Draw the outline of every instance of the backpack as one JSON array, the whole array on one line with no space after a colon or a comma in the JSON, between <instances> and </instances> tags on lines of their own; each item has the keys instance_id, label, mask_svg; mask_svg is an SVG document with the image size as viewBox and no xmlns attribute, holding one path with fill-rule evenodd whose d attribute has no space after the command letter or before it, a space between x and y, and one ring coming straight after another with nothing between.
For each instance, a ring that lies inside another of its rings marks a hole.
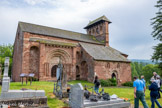
<instances>
[{"instance_id":1,"label":"backpack","mask_svg":"<svg viewBox=\"0 0 162 108\"><path fill-rule=\"evenodd\" d=\"M100 86L100 82L98 80L96 83L97 88L98 87Z\"/></svg>"}]
</instances>

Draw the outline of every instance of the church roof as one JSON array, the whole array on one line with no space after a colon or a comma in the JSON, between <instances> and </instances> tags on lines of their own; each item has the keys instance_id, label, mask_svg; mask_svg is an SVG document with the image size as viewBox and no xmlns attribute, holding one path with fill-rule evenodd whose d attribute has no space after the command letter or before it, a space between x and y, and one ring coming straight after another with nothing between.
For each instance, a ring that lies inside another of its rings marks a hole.
<instances>
[{"instance_id":1,"label":"church roof","mask_svg":"<svg viewBox=\"0 0 162 108\"><path fill-rule=\"evenodd\" d=\"M107 17L103 15L103 16L100 17L94 20L89 22L87 26L83 28L85 29L89 28L91 26L96 25L94 24L98 23L102 21L106 21L110 23L112 22L107 18Z\"/></svg>"},{"instance_id":2,"label":"church roof","mask_svg":"<svg viewBox=\"0 0 162 108\"><path fill-rule=\"evenodd\" d=\"M81 47L90 55L96 60L111 61L119 61L126 62L130 62L127 58L122 55L123 54L125 53L122 53L119 51L111 47L109 47L101 45L90 44L86 43L82 43L80 42Z\"/></svg>"},{"instance_id":3,"label":"church roof","mask_svg":"<svg viewBox=\"0 0 162 108\"><path fill-rule=\"evenodd\" d=\"M23 22L19 22L19 26L21 31L26 32L37 34L49 36L61 38L67 39L80 41L83 42L93 43L100 44L104 44L98 41L93 39L93 36L88 35L86 34L74 32L60 29L50 27L44 26L33 24Z\"/></svg>"}]
</instances>

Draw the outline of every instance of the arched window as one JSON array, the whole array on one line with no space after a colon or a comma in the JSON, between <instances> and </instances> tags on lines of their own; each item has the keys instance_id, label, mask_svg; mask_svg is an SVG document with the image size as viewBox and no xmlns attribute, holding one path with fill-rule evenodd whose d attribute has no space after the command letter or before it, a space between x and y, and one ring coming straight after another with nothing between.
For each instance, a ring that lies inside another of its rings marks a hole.
<instances>
[{"instance_id":1,"label":"arched window","mask_svg":"<svg viewBox=\"0 0 162 108\"><path fill-rule=\"evenodd\" d=\"M80 80L80 73L79 66L76 66L76 80Z\"/></svg>"},{"instance_id":2,"label":"arched window","mask_svg":"<svg viewBox=\"0 0 162 108\"><path fill-rule=\"evenodd\" d=\"M97 26L96 31L96 33L99 34L99 31Z\"/></svg>"},{"instance_id":3,"label":"arched window","mask_svg":"<svg viewBox=\"0 0 162 108\"><path fill-rule=\"evenodd\" d=\"M29 73L34 73L35 74L35 78L39 79L39 48L35 46L33 46L30 48L29 61Z\"/></svg>"},{"instance_id":4,"label":"arched window","mask_svg":"<svg viewBox=\"0 0 162 108\"><path fill-rule=\"evenodd\" d=\"M88 78L88 65L86 61L82 61L81 64L81 73L83 77L84 75L83 80L87 80Z\"/></svg>"},{"instance_id":5,"label":"arched window","mask_svg":"<svg viewBox=\"0 0 162 108\"><path fill-rule=\"evenodd\" d=\"M120 63L118 63L117 66L117 68L120 68Z\"/></svg>"},{"instance_id":6,"label":"arched window","mask_svg":"<svg viewBox=\"0 0 162 108\"><path fill-rule=\"evenodd\" d=\"M110 63L107 63L106 66L108 68L110 68Z\"/></svg>"},{"instance_id":7,"label":"arched window","mask_svg":"<svg viewBox=\"0 0 162 108\"><path fill-rule=\"evenodd\" d=\"M115 78L116 80L116 76L115 73L112 73L112 78Z\"/></svg>"},{"instance_id":8,"label":"arched window","mask_svg":"<svg viewBox=\"0 0 162 108\"><path fill-rule=\"evenodd\" d=\"M100 26L100 31L102 31L102 26Z\"/></svg>"},{"instance_id":9,"label":"arched window","mask_svg":"<svg viewBox=\"0 0 162 108\"><path fill-rule=\"evenodd\" d=\"M93 29L93 36L95 33L95 29Z\"/></svg>"}]
</instances>

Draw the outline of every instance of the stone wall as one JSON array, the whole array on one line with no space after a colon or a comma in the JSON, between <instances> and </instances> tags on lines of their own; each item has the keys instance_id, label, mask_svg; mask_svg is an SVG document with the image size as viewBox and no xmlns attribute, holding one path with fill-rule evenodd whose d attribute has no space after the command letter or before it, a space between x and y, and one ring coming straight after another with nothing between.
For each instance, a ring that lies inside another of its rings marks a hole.
<instances>
[{"instance_id":1,"label":"stone wall","mask_svg":"<svg viewBox=\"0 0 162 108\"><path fill-rule=\"evenodd\" d=\"M99 61L95 61L94 71L95 73L99 78L100 79L108 79L113 77L114 74L117 80L118 85L122 85L120 84L128 81L131 81L131 70L130 63L128 62L113 62Z\"/></svg>"},{"instance_id":2,"label":"stone wall","mask_svg":"<svg viewBox=\"0 0 162 108\"><path fill-rule=\"evenodd\" d=\"M118 84L120 85L120 84L131 80L131 72L130 63L120 62L112 62L100 61L96 61L79 45L79 41L70 40L61 38L47 36L28 33L27 32L19 33L19 28L17 33L14 46L13 65L13 70L12 68L13 76L13 81L20 81L20 76L19 78L20 73L35 73L35 77L42 81L52 80L56 80L56 77L53 77L52 70L59 62L59 58L61 60L63 65L64 65L64 70L66 74L67 72L67 79L70 80L80 79L83 80L93 81L95 75L98 75L100 79L104 79L111 78L113 73L115 73L114 74L118 80ZM30 38L38 38L48 40L54 40L54 41L70 43L76 44L77 45L72 47L68 46L54 45L46 43L42 43L38 41L31 41Z\"/></svg>"},{"instance_id":3,"label":"stone wall","mask_svg":"<svg viewBox=\"0 0 162 108\"><path fill-rule=\"evenodd\" d=\"M13 57L12 72L12 77L13 81L20 81L20 77L19 76L22 71L22 61L23 57L22 59L23 52L22 54L23 50L23 34L24 36L23 32L20 32L20 28L18 27L15 40L14 45Z\"/></svg>"},{"instance_id":4,"label":"stone wall","mask_svg":"<svg viewBox=\"0 0 162 108\"><path fill-rule=\"evenodd\" d=\"M78 42L70 40L46 36L33 34L24 32L23 36L19 36L24 38L22 39L16 37L14 48L13 75L13 80L16 81L20 81L19 75L21 74L19 73L27 73L25 74L31 73L35 73L35 77L39 79L40 80L54 80L57 78L53 78L52 79L51 74L52 67L58 64L60 58L64 65L64 69L66 70L68 75L68 79L72 80L76 79L76 55L76 50L78 46L74 47L58 46L36 42L30 41L30 39L31 37L50 40L58 41L62 42L73 43L78 43ZM23 44L23 51L21 50L17 50L22 46L17 44L19 44L19 43L19 42ZM19 56L22 55L22 58ZM20 64L21 62L21 66Z\"/></svg>"}]
</instances>

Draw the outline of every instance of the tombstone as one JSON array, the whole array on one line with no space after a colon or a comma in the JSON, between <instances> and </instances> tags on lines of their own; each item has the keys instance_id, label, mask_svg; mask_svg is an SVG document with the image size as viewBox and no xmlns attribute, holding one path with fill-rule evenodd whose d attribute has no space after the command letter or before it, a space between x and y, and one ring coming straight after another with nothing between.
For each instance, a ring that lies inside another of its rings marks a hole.
<instances>
[{"instance_id":1,"label":"tombstone","mask_svg":"<svg viewBox=\"0 0 162 108\"><path fill-rule=\"evenodd\" d=\"M10 85L10 78L8 77L9 63L9 57L7 57L5 58L4 69L4 73L2 83L2 94L4 92L8 92Z\"/></svg>"},{"instance_id":2,"label":"tombstone","mask_svg":"<svg viewBox=\"0 0 162 108\"><path fill-rule=\"evenodd\" d=\"M83 108L84 106L84 90L82 85L80 84L82 83L79 83L75 85L71 85L70 93L69 100L70 107L75 108Z\"/></svg>"},{"instance_id":3,"label":"tombstone","mask_svg":"<svg viewBox=\"0 0 162 108\"><path fill-rule=\"evenodd\" d=\"M75 85L71 85L69 100L69 104L71 108L129 108L130 104L130 102L126 102L122 99L119 98L107 100L103 100L103 98L100 99L96 102L92 101L94 102L90 101L90 99L85 99L84 96L84 91L82 85L79 83Z\"/></svg>"},{"instance_id":4,"label":"tombstone","mask_svg":"<svg viewBox=\"0 0 162 108\"><path fill-rule=\"evenodd\" d=\"M6 105L10 104L12 108L12 105L14 105L14 107L18 107L21 103L24 103L24 105L31 105L31 102L33 106L30 106L32 107L39 108L41 104L42 108L48 108L47 103L47 97L45 95L45 91L43 90L9 90L10 86L10 77L8 77L9 63L9 57L7 57L5 58L5 62L4 66L5 66L4 70L4 74L2 82L2 87L0 99L0 105L1 103L6 104L8 104ZM38 105L38 107L36 107L33 105Z\"/></svg>"},{"instance_id":5,"label":"tombstone","mask_svg":"<svg viewBox=\"0 0 162 108\"><path fill-rule=\"evenodd\" d=\"M69 97L69 93L67 91L67 75L63 66L61 63L62 62L59 62L56 72L57 83L55 84L54 82L54 88L53 92L58 98L59 96L59 99L65 98Z\"/></svg>"}]
</instances>

